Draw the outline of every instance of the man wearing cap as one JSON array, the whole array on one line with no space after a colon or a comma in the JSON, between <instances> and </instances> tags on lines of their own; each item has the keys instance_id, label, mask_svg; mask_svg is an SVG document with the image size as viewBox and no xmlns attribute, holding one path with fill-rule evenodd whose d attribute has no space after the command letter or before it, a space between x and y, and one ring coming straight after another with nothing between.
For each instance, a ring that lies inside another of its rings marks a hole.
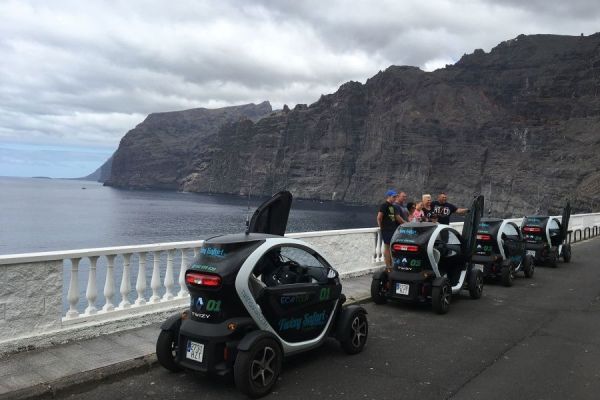
<instances>
[{"instance_id":1,"label":"man wearing cap","mask_svg":"<svg viewBox=\"0 0 600 400\"><path fill-rule=\"evenodd\" d=\"M397 212L393 204L394 199L397 195L397 191L389 189L386 193L386 200L379 208L377 216L377 223L380 230L384 247L383 251L385 263L388 268L391 267L391 262L390 243L392 236L398 225L399 225L405 222Z\"/></svg>"}]
</instances>

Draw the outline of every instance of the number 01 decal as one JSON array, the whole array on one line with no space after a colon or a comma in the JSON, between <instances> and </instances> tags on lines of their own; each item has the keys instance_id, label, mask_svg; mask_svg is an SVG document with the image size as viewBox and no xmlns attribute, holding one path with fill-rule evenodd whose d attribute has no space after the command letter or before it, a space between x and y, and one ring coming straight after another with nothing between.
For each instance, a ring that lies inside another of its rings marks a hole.
<instances>
[{"instance_id":1,"label":"number 01 decal","mask_svg":"<svg viewBox=\"0 0 600 400\"><path fill-rule=\"evenodd\" d=\"M323 288L320 290L320 294L319 298L321 301L326 300L328 300L330 297L330 288Z\"/></svg>"},{"instance_id":2,"label":"number 01 decal","mask_svg":"<svg viewBox=\"0 0 600 400\"><path fill-rule=\"evenodd\" d=\"M221 305L221 301L219 299L218 301L214 300L209 300L207 303L206 310L210 312L220 312Z\"/></svg>"}]
</instances>

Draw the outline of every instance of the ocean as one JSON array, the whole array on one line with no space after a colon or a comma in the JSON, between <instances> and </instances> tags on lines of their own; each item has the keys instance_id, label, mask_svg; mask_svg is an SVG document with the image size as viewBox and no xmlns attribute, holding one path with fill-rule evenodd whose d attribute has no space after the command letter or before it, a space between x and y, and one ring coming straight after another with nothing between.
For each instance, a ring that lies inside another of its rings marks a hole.
<instances>
[{"instance_id":1,"label":"ocean","mask_svg":"<svg viewBox=\"0 0 600 400\"><path fill-rule=\"evenodd\" d=\"M0 177L0 254L9 254L143 244L204 239L219 234L243 232L249 205L250 215L265 198L199 194L161 191L133 191L104 187L101 183L86 181L33 178L16 178ZM295 232L372 227L376 226L376 207L350 205L338 203L294 199L288 223L288 232Z\"/></svg>"}]
</instances>

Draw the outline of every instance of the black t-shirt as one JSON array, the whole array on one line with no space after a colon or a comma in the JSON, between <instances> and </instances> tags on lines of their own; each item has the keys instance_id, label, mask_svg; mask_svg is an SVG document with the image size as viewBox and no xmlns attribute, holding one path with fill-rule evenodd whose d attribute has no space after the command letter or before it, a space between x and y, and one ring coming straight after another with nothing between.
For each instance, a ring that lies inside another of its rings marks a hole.
<instances>
[{"instance_id":1,"label":"black t-shirt","mask_svg":"<svg viewBox=\"0 0 600 400\"><path fill-rule=\"evenodd\" d=\"M431 221L432 217L435 217L436 215L433 210L433 205L431 209L426 209L424 206L422 209L424 215L425 221Z\"/></svg>"},{"instance_id":2,"label":"black t-shirt","mask_svg":"<svg viewBox=\"0 0 600 400\"><path fill-rule=\"evenodd\" d=\"M437 200L432 203L432 209L434 214L438 215L438 222L442 224L450 224L450 215L457 211L457 207L452 204L448 203L440 204Z\"/></svg>"},{"instance_id":3,"label":"black t-shirt","mask_svg":"<svg viewBox=\"0 0 600 400\"><path fill-rule=\"evenodd\" d=\"M379 212L383 213L383 217L382 221L381 226L382 231L394 231L398 225L396 221L396 210L392 203L385 202L379 207Z\"/></svg>"}]
</instances>

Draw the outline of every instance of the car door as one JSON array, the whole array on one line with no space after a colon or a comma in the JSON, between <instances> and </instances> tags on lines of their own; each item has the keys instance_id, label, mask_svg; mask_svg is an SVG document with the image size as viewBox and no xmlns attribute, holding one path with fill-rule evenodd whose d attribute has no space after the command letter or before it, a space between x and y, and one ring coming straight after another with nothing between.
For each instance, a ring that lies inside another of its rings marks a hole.
<instances>
[{"instance_id":1,"label":"car door","mask_svg":"<svg viewBox=\"0 0 600 400\"><path fill-rule=\"evenodd\" d=\"M272 278L264 281L268 283L257 300L266 319L275 332L284 340L288 342L301 342L315 338L325 329L335 306L335 301L340 297L341 289L337 275L332 275L333 271L320 256L311 250L297 246L285 245L271 250L278 253L279 264L278 269L271 272Z\"/></svg>"},{"instance_id":2,"label":"car door","mask_svg":"<svg viewBox=\"0 0 600 400\"><path fill-rule=\"evenodd\" d=\"M515 224L511 222L509 222L504 225L501 236L503 241L505 254L506 258L510 260L514 265L518 265L521 261L523 254L524 244L522 240L520 235L519 230Z\"/></svg>"}]
</instances>

